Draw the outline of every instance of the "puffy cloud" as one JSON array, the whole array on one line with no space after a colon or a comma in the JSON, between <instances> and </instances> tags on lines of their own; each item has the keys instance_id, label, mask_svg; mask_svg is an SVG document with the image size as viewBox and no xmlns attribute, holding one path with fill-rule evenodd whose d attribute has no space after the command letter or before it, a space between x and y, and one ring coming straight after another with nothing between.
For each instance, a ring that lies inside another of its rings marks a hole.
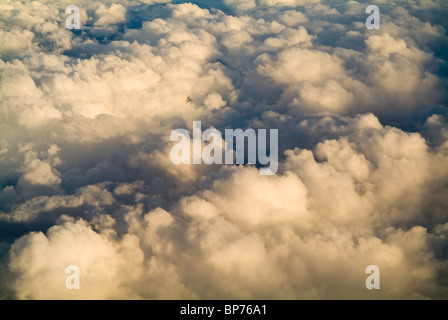
<instances>
[{"instance_id":1,"label":"puffy cloud","mask_svg":"<svg viewBox=\"0 0 448 320\"><path fill-rule=\"evenodd\" d=\"M352 2L333 6L326 1L229 1L208 3L209 10L191 3L150 6L171 1L92 3L79 0L83 28L79 31L65 31L65 3L8 1L0 5L0 258L0 296L27 299L63 298L111 299L284 298L304 299L365 298L446 298L446 263L448 150L444 46L443 9L437 1L403 3L403 7L381 6L381 30L368 30L364 27L364 4ZM191 131L194 120L202 120L202 128L279 129L279 174L260 177L257 166L175 165L170 162L170 132L178 127ZM373 293L364 288L366 266L373 264L381 268L381 291ZM78 265L81 275L81 291L65 289L68 265Z\"/></svg>"},{"instance_id":2,"label":"puffy cloud","mask_svg":"<svg viewBox=\"0 0 448 320\"><path fill-rule=\"evenodd\" d=\"M227 6L234 7L238 10L245 10L252 9L256 7L256 3L255 0L224 0L224 2Z\"/></svg>"},{"instance_id":3,"label":"puffy cloud","mask_svg":"<svg viewBox=\"0 0 448 320\"><path fill-rule=\"evenodd\" d=\"M59 172L53 168L51 164L47 161L43 161L37 158L37 153L29 149L33 148L31 145L27 145L22 148L24 154L24 165L19 170L23 173L19 181L19 184L26 183L34 184L51 185L56 185L60 183ZM54 156L57 151L57 145L52 145L48 151L50 156ZM58 164L60 160L57 158L53 158L53 164Z\"/></svg>"},{"instance_id":4,"label":"puffy cloud","mask_svg":"<svg viewBox=\"0 0 448 320\"><path fill-rule=\"evenodd\" d=\"M125 21L126 8L119 4L112 4L108 8L103 4L99 4L98 8L95 11L95 15L98 17L94 24L96 26L104 26L112 24L120 23Z\"/></svg>"},{"instance_id":5,"label":"puffy cloud","mask_svg":"<svg viewBox=\"0 0 448 320\"><path fill-rule=\"evenodd\" d=\"M61 210L61 209L78 207L85 205L93 206L97 208L101 206L109 206L114 203L114 199L111 193L107 192L104 185L95 185L83 187L73 195L63 196L45 196L35 197L18 206L11 215L4 214L3 217L16 221L23 221L28 222L37 219L37 215L42 212L50 212L54 210Z\"/></svg>"},{"instance_id":6,"label":"puffy cloud","mask_svg":"<svg viewBox=\"0 0 448 320\"><path fill-rule=\"evenodd\" d=\"M125 272L129 277L129 281L132 281L132 277L139 276L135 266L142 262L143 253L134 246L139 239L128 237L120 241L120 246L97 233L96 234L84 221L80 220L75 223L69 222L59 226L54 226L47 232L47 236L41 233L31 233L14 243L11 249L11 256L10 271L19 273L20 277L14 282L13 287L18 293L18 298L27 299L46 299L50 298L65 299L83 299L114 298L108 295L114 291L116 297L126 294L126 288L113 280ZM74 264L78 266L82 275L81 288L89 288L88 290L72 291L65 289L66 267ZM41 280L35 283L36 276Z\"/></svg>"},{"instance_id":7,"label":"puffy cloud","mask_svg":"<svg viewBox=\"0 0 448 320\"><path fill-rule=\"evenodd\" d=\"M23 52L32 47L32 41L34 37L33 33L27 30L19 31L15 30L9 31L0 30L0 45L1 49L0 54L3 55L10 55L19 53Z\"/></svg>"}]
</instances>

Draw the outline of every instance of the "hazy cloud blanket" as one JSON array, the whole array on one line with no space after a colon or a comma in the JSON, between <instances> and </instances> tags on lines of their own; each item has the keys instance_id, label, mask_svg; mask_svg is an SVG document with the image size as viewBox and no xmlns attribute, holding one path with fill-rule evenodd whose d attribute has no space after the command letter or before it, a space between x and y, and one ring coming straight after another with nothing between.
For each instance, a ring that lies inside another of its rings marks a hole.
<instances>
[{"instance_id":1,"label":"hazy cloud blanket","mask_svg":"<svg viewBox=\"0 0 448 320\"><path fill-rule=\"evenodd\" d=\"M184 2L178 1L21 1L3 0L0 5L0 297L26 299L59 298L190 299L253 298L320 299L343 298L448 298L448 213L447 6L444 1L371 2L302 0L236 0ZM275 176L261 176L253 165L174 165L170 160L170 132L177 128L191 129L194 120L202 121L202 128L279 129L279 170ZM65 29L65 8L74 3L81 11L81 30ZM370 291L365 288L366 266L377 265L381 271L381 290ZM368 4L377 4L381 11L381 29L369 31L365 25ZM67 265L78 265L81 273L81 290L66 290Z\"/></svg>"}]
</instances>

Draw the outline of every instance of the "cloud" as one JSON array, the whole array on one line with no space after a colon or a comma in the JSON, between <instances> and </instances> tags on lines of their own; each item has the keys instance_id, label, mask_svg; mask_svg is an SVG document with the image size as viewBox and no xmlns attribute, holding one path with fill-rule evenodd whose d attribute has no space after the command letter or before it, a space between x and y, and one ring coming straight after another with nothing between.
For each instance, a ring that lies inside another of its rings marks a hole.
<instances>
[{"instance_id":1,"label":"cloud","mask_svg":"<svg viewBox=\"0 0 448 320\"><path fill-rule=\"evenodd\" d=\"M227 1L202 5L164 1L98 3L80 2L82 31L65 30L65 5L51 2L26 4L9 0L1 5L0 59L0 235L0 296L24 299L66 298L71 299L226 299L446 298L446 257L448 152L446 80L444 46L446 28L438 17L446 11L438 2L401 2L401 7L381 3L381 30L366 30L364 4L353 2L333 5L326 1ZM279 172L273 176L260 176L255 165L173 165L170 160L170 132L180 127L191 131L194 120L200 120L204 129L279 129ZM373 263L381 268L381 291L373 293L365 289L365 268ZM81 291L65 289L66 266L78 265L81 273Z\"/></svg>"},{"instance_id":2,"label":"cloud","mask_svg":"<svg viewBox=\"0 0 448 320\"><path fill-rule=\"evenodd\" d=\"M106 26L112 24L120 23L125 21L126 8L119 4L114 4L110 5L107 9L104 4L99 4L98 8L95 10L95 14L98 18L94 24L96 26Z\"/></svg>"},{"instance_id":3,"label":"cloud","mask_svg":"<svg viewBox=\"0 0 448 320\"><path fill-rule=\"evenodd\" d=\"M94 231L83 221L79 220L76 224L68 222L62 225L52 227L48 232L47 236L41 233L32 233L22 238L11 247L11 257L10 270L21 275L13 284L14 289L19 293L17 298L28 299L46 299L50 298L67 299L88 298L93 299L106 298L105 292L116 292L116 296L124 295L126 290L113 280L122 272L126 272L131 278L138 274L134 268L135 264L141 263L142 257L142 252L134 248L136 238L125 238L119 246L109 241ZM62 273L58 275L58 268L64 269L71 264L78 265L83 276L81 286L89 288L89 294L78 294L65 288L65 279L66 275ZM54 285L41 285L35 282L37 273L43 284L51 283ZM56 277L64 285L58 285L58 281L53 281Z\"/></svg>"},{"instance_id":4,"label":"cloud","mask_svg":"<svg viewBox=\"0 0 448 320\"><path fill-rule=\"evenodd\" d=\"M101 185L95 185L83 187L73 195L63 196L50 196L52 197L45 196L35 197L18 206L11 215L4 214L3 217L14 221L25 222L32 221L38 218L38 214L42 212L49 212L62 209L79 207L85 205L92 206L98 208L102 206L111 206L114 202L114 197L104 188L105 184Z\"/></svg>"},{"instance_id":5,"label":"cloud","mask_svg":"<svg viewBox=\"0 0 448 320\"><path fill-rule=\"evenodd\" d=\"M32 47L32 41L34 37L33 33L27 30L23 30L22 32L14 30L12 31L6 31L0 30L0 40L1 48L0 54L5 55L10 55L19 53L27 50Z\"/></svg>"}]
</instances>

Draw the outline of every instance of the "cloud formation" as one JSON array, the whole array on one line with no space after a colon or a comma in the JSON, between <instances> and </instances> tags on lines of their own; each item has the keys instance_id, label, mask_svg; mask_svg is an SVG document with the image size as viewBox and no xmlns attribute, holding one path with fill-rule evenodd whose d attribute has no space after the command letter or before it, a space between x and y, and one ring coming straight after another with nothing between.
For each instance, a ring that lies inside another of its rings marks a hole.
<instances>
[{"instance_id":1,"label":"cloud formation","mask_svg":"<svg viewBox=\"0 0 448 320\"><path fill-rule=\"evenodd\" d=\"M447 194L448 162L446 47L446 6L440 1L403 1L396 5L377 4L381 7L381 30L366 30L364 2L241 0L192 4L166 1L76 2L81 12L81 30L65 30L65 2L25 2L6 0L0 7L0 297L24 299L66 298L71 299L229 299L447 298L447 266L448 206ZM170 160L170 132L178 127L192 130L193 120L201 120L203 129L279 129L279 170L277 176L259 176L257 166L173 165ZM381 269L381 291L365 290L365 268L373 263ZM81 290L67 290L65 268L70 265L80 266Z\"/></svg>"}]
</instances>

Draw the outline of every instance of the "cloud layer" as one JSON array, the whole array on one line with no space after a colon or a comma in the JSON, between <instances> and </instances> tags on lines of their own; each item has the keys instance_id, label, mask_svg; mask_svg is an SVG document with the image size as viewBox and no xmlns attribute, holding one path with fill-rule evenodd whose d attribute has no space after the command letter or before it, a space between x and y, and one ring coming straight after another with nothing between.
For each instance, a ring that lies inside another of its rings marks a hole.
<instances>
[{"instance_id":1,"label":"cloud layer","mask_svg":"<svg viewBox=\"0 0 448 320\"><path fill-rule=\"evenodd\" d=\"M381 9L381 30L366 30L365 3L336 1L237 1L182 3L165 1L125 2L73 2L81 9L81 30L65 30L65 2L24 2L7 0L0 7L0 297L24 299L66 298L71 299L229 299L447 298L448 168L446 20L447 7L440 1L408 1L393 5L378 3ZM255 166L173 165L170 160L170 132L178 127L192 130L193 120L202 120L202 128L279 129L280 170L275 176L260 176ZM374 264L381 268L381 290L374 292L365 289L365 267ZM67 291L65 268L70 265L80 266L81 290Z\"/></svg>"}]
</instances>

